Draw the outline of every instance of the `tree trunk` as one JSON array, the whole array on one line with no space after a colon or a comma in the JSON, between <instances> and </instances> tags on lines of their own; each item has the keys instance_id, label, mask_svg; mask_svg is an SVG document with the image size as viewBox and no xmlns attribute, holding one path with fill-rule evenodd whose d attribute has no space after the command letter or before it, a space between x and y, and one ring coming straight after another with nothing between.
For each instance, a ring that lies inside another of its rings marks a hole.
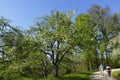
<instances>
[{"instance_id":1,"label":"tree trunk","mask_svg":"<svg viewBox=\"0 0 120 80\"><path fill-rule=\"evenodd\" d=\"M86 62L87 70L90 71L89 60L87 58Z\"/></svg>"},{"instance_id":2,"label":"tree trunk","mask_svg":"<svg viewBox=\"0 0 120 80\"><path fill-rule=\"evenodd\" d=\"M108 54L106 51L106 65L111 65L109 63Z\"/></svg>"},{"instance_id":3,"label":"tree trunk","mask_svg":"<svg viewBox=\"0 0 120 80\"><path fill-rule=\"evenodd\" d=\"M5 58L4 56L4 52L2 50L2 60L4 64L4 59L5 61L4 57Z\"/></svg>"},{"instance_id":4,"label":"tree trunk","mask_svg":"<svg viewBox=\"0 0 120 80\"><path fill-rule=\"evenodd\" d=\"M55 64L54 67L54 76L57 77L58 77L58 64Z\"/></svg>"}]
</instances>

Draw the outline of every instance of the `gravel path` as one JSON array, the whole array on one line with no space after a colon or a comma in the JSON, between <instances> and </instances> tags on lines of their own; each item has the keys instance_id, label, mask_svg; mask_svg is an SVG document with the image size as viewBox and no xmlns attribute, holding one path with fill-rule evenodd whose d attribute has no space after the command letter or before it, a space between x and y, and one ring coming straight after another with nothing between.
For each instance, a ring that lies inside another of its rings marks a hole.
<instances>
[{"instance_id":1,"label":"gravel path","mask_svg":"<svg viewBox=\"0 0 120 80\"><path fill-rule=\"evenodd\" d=\"M95 72L91 77L91 80L118 80L113 77L109 77L106 71L107 70L104 70L104 74L102 75L100 75L100 70L99 72ZM113 69L111 70L112 72L116 71L120 70L120 69Z\"/></svg>"}]
</instances>

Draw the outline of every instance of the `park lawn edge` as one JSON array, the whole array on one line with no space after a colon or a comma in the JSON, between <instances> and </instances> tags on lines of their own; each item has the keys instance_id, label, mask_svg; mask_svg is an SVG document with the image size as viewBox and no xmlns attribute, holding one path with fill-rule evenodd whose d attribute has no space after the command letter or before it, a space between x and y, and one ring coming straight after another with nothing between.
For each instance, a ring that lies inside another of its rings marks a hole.
<instances>
[{"instance_id":1,"label":"park lawn edge","mask_svg":"<svg viewBox=\"0 0 120 80\"><path fill-rule=\"evenodd\" d=\"M41 80L90 80L91 76L95 71L90 71L86 72L76 73L71 74L67 74L60 77L55 77L44 79L38 79Z\"/></svg>"},{"instance_id":2,"label":"park lawn edge","mask_svg":"<svg viewBox=\"0 0 120 80\"><path fill-rule=\"evenodd\" d=\"M120 80L120 70L118 71L116 71L112 73L112 76L116 78L118 80Z\"/></svg>"}]
</instances>

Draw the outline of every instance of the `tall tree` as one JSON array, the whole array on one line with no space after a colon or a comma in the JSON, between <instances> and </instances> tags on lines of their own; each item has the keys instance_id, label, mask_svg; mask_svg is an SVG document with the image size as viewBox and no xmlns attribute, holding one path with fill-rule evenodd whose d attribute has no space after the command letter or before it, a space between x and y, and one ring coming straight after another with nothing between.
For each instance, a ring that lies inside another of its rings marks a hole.
<instances>
[{"instance_id":1,"label":"tall tree","mask_svg":"<svg viewBox=\"0 0 120 80\"><path fill-rule=\"evenodd\" d=\"M95 26L91 19L90 19L89 15L85 14L81 14L77 16L75 20L76 30L74 36L75 34L78 40L77 41L76 40L77 44L81 50L82 55L81 59L82 58L86 61L82 61L85 62L86 66L87 66L88 70L92 70L96 65L94 64L98 56L96 50L97 44L96 35L97 35L95 31L96 30L94 26Z\"/></svg>"},{"instance_id":2,"label":"tall tree","mask_svg":"<svg viewBox=\"0 0 120 80\"><path fill-rule=\"evenodd\" d=\"M19 34L19 30L18 29L14 27L9 24L10 22L11 21L3 17L1 17L0 20L0 44L1 42L0 47L0 51L2 55L3 60L3 64L5 60L5 56L7 56L8 55L6 51L5 49L4 51L5 47L10 47L15 46L15 42L14 41L17 34Z\"/></svg>"},{"instance_id":3,"label":"tall tree","mask_svg":"<svg viewBox=\"0 0 120 80\"><path fill-rule=\"evenodd\" d=\"M109 52L108 54L109 49L107 48L109 40L115 36L117 34L118 34L120 28L119 26L120 24L119 19L120 19L118 15L115 13L116 14L111 14L110 12L110 8L108 7L102 8L101 6L97 5L93 5L92 7L88 9L88 13L91 19L96 25L96 28L99 30L95 30L98 32L98 41L100 45L100 48L99 48L101 55L102 63L103 63L104 54L106 57L106 62L104 62L106 65L109 65Z\"/></svg>"},{"instance_id":4,"label":"tall tree","mask_svg":"<svg viewBox=\"0 0 120 80\"><path fill-rule=\"evenodd\" d=\"M44 53L47 57L49 59L50 59L53 65L54 69L54 75L57 76L58 76L59 65L63 59L65 55L69 53L69 49L70 50L72 46L71 41L72 32L71 29L72 25L71 18L73 14L73 11L67 11L66 13L62 12L62 13L58 11L53 11L52 10L51 15L47 16L47 15L41 18L38 18L36 21L35 27L31 28L31 30L33 30L32 36L33 34L35 39L35 40L39 45L40 43L40 46L36 45L36 46L40 51L40 52Z\"/></svg>"},{"instance_id":5,"label":"tall tree","mask_svg":"<svg viewBox=\"0 0 120 80\"><path fill-rule=\"evenodd\" d=\"M17 36L18 38L20 34L21 36L21 33L19 29L15 27L10 25L10 20L7 19L3 17L1 17L0 20L0 61L1 65L0 68L1 72L0 70L0 75L2 75L3 79L10 79L9 75L10 73L10 69L9 68L11 64L15 59L14 57L16 56L14 55L12 50L17 46L16 44ZM4 72L4 76L3 74ZM5 76L6 75L8 76Z\"/></svg>"}]
</instances>

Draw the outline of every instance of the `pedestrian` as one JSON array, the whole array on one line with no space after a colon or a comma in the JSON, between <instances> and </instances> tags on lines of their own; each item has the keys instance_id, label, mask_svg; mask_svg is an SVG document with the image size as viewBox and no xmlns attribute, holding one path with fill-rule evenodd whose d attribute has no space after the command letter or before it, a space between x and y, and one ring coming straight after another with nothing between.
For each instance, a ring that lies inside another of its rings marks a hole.
<instances>
[{"instance_id":1,"label":"pedestrian","mask_svg":"<svg viewBox=\"0 0 120 80\"><path fill-rule=\"evenodd\" d=\"M101 75L103 75L104 71L104 68L102 64L99 66L99 67Z\"/></svg>"},{"instance_id":2,"label":"pedestrian","mask_svg":"<svg viewBox=\"0 0 120 80\"><path fill-rule=\"evenodd\" d=\"M106 66L106 70L108 74L108 76L111 76L111 67L110 66Z\"/></svg>"}]
</instances>

